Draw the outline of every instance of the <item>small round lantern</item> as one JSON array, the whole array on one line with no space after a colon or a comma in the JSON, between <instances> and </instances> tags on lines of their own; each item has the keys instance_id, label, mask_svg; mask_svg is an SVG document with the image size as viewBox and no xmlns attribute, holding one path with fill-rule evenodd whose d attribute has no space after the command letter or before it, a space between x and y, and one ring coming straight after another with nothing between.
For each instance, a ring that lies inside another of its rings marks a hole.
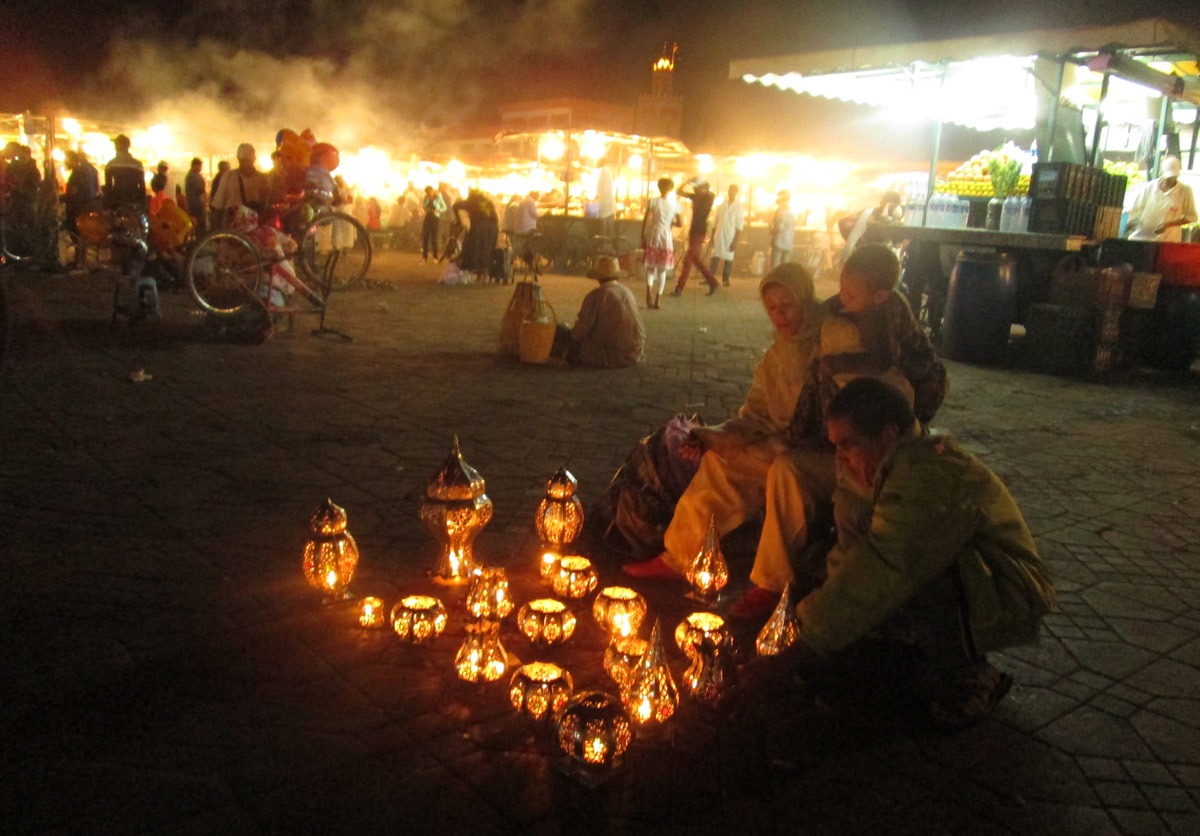
<instances>
[{"instance_id":1,"label":"small round lantern","mask_svg":"<svg viewBox=\"0 0 1200 836\"><path fill-rule=\"evenodd\" d=\"M558 569L553 578L553 588L556 594L569 598L575 599L582 598L595 590L598 582L598 575L588 559L576 556L568 556L560 559Z\"/></svg>"},{"instance_id":2,"label":"small round lantern","mask_svg":"<svg viewBox=\"0 0 1200 836\"><path fill-rule=\"evenodd\" d=\"M539 505L536 520L536 526L543 543L550 547L554 551L561 554L565 545L573 541L581 532L584 516L582 504L577 495L578 483L574 476L564 468L560 468L546 483L546 495Z\"/></svg>"},{"instance_id":3,"label":"small round lantern","mask_svg":"<svg viewBox=\"0 0 1200 836\"><path fill-rule=\"evenodd\" d=\"M576 617L562 602L552 599L536 599L525 604L518 613L517 620L518 628L531 642L540 647L549 647L564 643L572 636L576 625Z\"/></svg>"},{"instance_id":4,"label":"small round lantern","mask_svg":"<svg viewBox=\"0 0 1200 836\"><path fill-rule=\"evenodd\" d=\"M493 504L486 494L486 483L482 476L463 459L456 435L452 451L428 483L425 500L420 507L420 519L427 529L441 545L441 552L432 570L434 579L448 583L463 583L476 566L473 555L473 542L478 534L493 517Z\"/></svg>"},{"instance_id":5,"label":"small round lantern","mask_svg":"<svg viewBox=\"0 0 1200 836\"><path fill-rule=\"evenodd\" d=\"M693 645L690 655L691 662L683 676L683 687L686 694L696 702L714 706L722 697L731 662L730 651L732 647L732 635L725 631L716 634L703 636Z\"/></svg>"},{"instance_id":6,"label":"small round lantern","mask_svg":"<svg viewBox=\"0 0 1200 836\"><path fill-rule=\"evenodd\" d=\"M347 597L346 591L357 566L359 554L356 542L346 528L347 518L344 509L327 499L310 519L310 535L305 545L303 560L303 571L309 585L332 598L341 599Z\"/></svg>"},{"instance_id":7,"label":"small round lantern","mask_svg":"<svg viewBox=\"0 0 1200 836\"><path fill-rule=\"evenodd\" d=\"M622 696L626 708L631 719L642 728L659 728L674 715L679 699L678 690L665 659L659 624L657 620L649 638L649 646L637 667L632 670Z\"/></svg>"},{"instance_id":8,"label":"small round lantern","mask_svg":"<svg viewBox=\"0 0 1200 836\"><path fill-rule=\"evenodd\" d=\"M455 668L459 677L467 682L496 681L506 672L508 665L508 656L499 639L499 621L482 620L473 624L467 624L466 637L455 658Z\"/></svg>"},{"instance_id":9,"label":"small round lantern","mask_svg":"<svg viewBox=\"0 0 1200 836\"><path fill-rule=\"evenodd\" d=\"M502 619L511 613L514 603L509 593L509 583L506 572L503 568L477 568L471 572L466 599L466 609L474 618L493 619Z\"/></svg>"},{"instance_id":10,"label":"small round lantern","mask_svg":"<svg viewBox=\"0 0 1200 836\"><path fill-rule=\"evenodd\" d=\"M618 764L621 756L627 749L632 737L631 724L619 701L610 695L597 691L589 691L574 695L557 715L556 727L559 744L577 770L576 775L585 781L602 779L604 774Z\"/></svg>"},{"instance_id":11,"label":"small round lantern","mask_svg":"<svg viewBox=\"0 0 1200 836\"><path fill-rule=\"evenodd\" d=\"M756 649L759 656L776 655L794 644L799 637L800 626L795 614L792 599L790 582L789 582L771 616L756 638Z\"/></svg>"},{"instance_id":12,"label":"small round lantern","mask_svg":"<svg viewBox=\"0 0 1200 836\"><path fill-rule=\"evenodd\" d=\"M386 622L384 608L382 600L376 597L365 597L358 604L358 622L363 628L370 629L382 628Z\"/></svg>"},{"instance_id":13,"label":"small round lantern","mask_svg":"<svg viewBox=\"0 0 1200 836\"><path fill-rule=\"evenodd\" d=\"M692 597L707 602L715 601L728 581L728 567L721 551L716 529L715 517L711 518L704 545L687 569L686 577L692 588Z\"/></svg>"},{"instance_id":14,"label":"small round lantern","mask_svg":"<svg viewBox=\"0 0 1200 836\"><path fill-rule=\"evenodd\" d=\"M532 662L519 667L510 681L510 700L519 713L538 721L560 710L569 698L573 690L573 684L570 674L555 664L544 662Z\"/></svg>"},{"instance_id":15,"label":"small round lantern","mask_svg":"<svg viewBox=\"0 0 1200 836\"><path fill-rule=\"evenodd\" d=\"M561 558L559 553L551 550L546 550L543 553L539 562L539 574L541 578L550 582L557 571L559 562Z\"/></svg>"},{"instance_id":16,"label":"small round lantern","mask_svg":"<svg viewBox=\"0 0 1200 836\"><path fill-rule=\"evenodd\" d=\"M647 604L644 597L631 588L615 586L603 588L597 595L593 604L593 616L602 628L613 637L624 637L636 635L645 617L647 610Z\"/></svg>"},{"instance_id":17,"label":"small round lantern","mask_svg":"<svg viewBox=\"0 0 1200 836\"><path fill-rule=\"evenodd\" d=\"M697 612L689 615L677 625L674 636L677 644L684 653L690 658L693 654L695 647L702 639L709 638L719 644L723 643L727 636L731 642L732 638L722 617L711 612Z\"/></svg>"},{"instance_id":18,"label":"small round lantern","mask_svg":"<svg viewBox=\"0 0 1200 836\"><path fill-rule=\"evenodd\" d=\"M422 645L430 642L442 633L447 623L447 612L441 601L434 597L423 595L412 595L404 598L394 606L391 612L391 621L393 629L402 640L412 645Z\"/></svg>"},{"instance_id":19,"label":"small round lantern","mask_svg":"<svg viewBox=\"0 0 1200 836\"><path fill-rule=\"evenodd\" d=\"M630 637L614 637L612 642L606 650L604 656L604 667L606 672L623 691L629 680L631 672L639 665L649 646L646 640L632 636Z\"/></svg>"}]
</instances>

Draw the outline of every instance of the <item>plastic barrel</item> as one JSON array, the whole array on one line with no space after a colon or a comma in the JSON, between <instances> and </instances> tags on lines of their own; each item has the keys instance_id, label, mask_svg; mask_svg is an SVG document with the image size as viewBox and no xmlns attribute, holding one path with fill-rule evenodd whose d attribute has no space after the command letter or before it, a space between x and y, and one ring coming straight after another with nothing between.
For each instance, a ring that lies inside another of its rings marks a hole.
<instances>
[{"instance_id":1,"label":"plastic barrel","mask_svg":"<svg viewBox=\"0 0 1200 836\"><path fill-rule=\"evenodd\" d=\"M964 250L958 254L950 279L942 330L942 354L949 358L968 362L991 363L1001 359L1008 341L1015 310L1016 284L1016 261L1006 254L989 251Z\"/></svg>"},{"instance_id":2,"label":"plastic barrel","mask_svg":"<svg viewBox=\"0 0 1200 836\"><path fill-rule=\"evenodd\" d=\"M1200 288L1164 284L1159 287L1157 298L1150 325L1141 345L1141 362L1153 368L1167 370L1187 370L1195 360L1200 343Z\"/></svg>"}]
</instances>

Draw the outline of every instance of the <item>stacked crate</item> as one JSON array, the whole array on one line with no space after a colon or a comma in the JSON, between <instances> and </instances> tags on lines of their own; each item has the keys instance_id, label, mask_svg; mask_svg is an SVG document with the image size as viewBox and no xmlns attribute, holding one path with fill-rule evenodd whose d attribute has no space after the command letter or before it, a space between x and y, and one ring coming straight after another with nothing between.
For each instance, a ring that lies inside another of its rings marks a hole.
<instances>
[{"instance_id":1,"label":"stacked crate","mask_svg":"<svg viewBox=\"0 0 1200 836\"><path fill-rule=\"evenodd\" d=\"M1088 362L1078 364L1077 372L1107 373L1121 367L1133 358L1133 350L1145 320L1145 311L1153 309L1160 277L1156 274L1134 272L1126 267L1097 268L1081 266L1077 269L1057 272L1051 286L1049 305L1075 309L1072 319L1079 320L1086 313L1091 325L1085 347L1077 350L1086 352Z\"/></svg>"},{"instance_id":2,"label":"stacked crate","mask_svg":"<svg viewBox=\"0 0 1200 836\"><path fill-rule=\"evenodd\" d=\"M1072 163L1039 163L1034 165L1029 192L1031 200L1029 232L1082 236L1097 240L1118 236L1127 180L1123 175L1110 174L1099 168Z\"/></svg>"}]
</instances>

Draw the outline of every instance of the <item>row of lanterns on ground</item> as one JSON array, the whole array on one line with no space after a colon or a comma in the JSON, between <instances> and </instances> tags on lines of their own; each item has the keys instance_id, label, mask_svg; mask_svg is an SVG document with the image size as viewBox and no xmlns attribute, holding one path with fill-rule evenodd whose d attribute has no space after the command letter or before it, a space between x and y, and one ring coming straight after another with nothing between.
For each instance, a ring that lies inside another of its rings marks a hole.
<instances>
[{"instance_id":1,"label":"row of lanterns on ground","mask_svg":"<svg viewBox=\"0 0 1200 836\"><path fill-rule=\"evenodd\" d=\"M574 693L571 674L552 662L536 661L519 666L510 678L509 697L518 712L536 720L555 719L558 742L582 779L592 782L617 763L630 743L634 728L661 729L673 716L680 700L679 690L666 663L659 624L656 620L647 640L637 637L648 611L645 598L631 588L614 586L600 589L592 604L592 616L611 639L604 654L604 669L619 688L619 698L598 690ZM430 575L441 584L466 584L467 634L455 658L455 673L466 682L495 682L509 670L509 656L500 641L500 624L515 609L505 569L479 566L473 558L473 541L491 519L493 510L483 477L463 459L456 437L451 453L429 483L419 517L442 547ZM544 548L538 566L540 575L559 597L579 601L597 590L598 574L587 558L563 553L582 530L583 512L575 478L562 467L549 480L535 520ZM684 693L696 702L712 705L720 699L731 672L733 637L720 614L695 611L678 624L673 637L690 662L683 675ZM346 512L328 499L312 517L302 565L309 584L330 598L344 599L358 561L358 547L346 527ZM362 628L381 629L389 624L401 640L416 647L429 644L443 632L449 619L445 605L433 595L408 595L395 604L386 618L384 602L374 596L360 600L356 615ZM572 637L578 620L568 605L552 597L528 601L517 613L517 630L542 650L563 644ZM695 599L712 605L729 579L714 523L710 524L704 545L685 573ZM775 655L796 641L798 630L788 589L756 640L758 655Z\"/></svg>"}]
</instances>

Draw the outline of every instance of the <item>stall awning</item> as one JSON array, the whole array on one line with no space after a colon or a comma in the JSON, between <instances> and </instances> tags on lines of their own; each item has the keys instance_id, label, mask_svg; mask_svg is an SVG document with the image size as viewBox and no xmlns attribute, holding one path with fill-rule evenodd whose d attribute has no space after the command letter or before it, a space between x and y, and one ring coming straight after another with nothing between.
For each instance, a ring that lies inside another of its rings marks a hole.
<instances>
[{"instance_id":1,"label":"stall awning","mask_svg":"<svg viewBox=\"0 0 1200 836\"><path fill-rule=\"evenodd\" d=\"M762 58L740 59L731 63L729 77L801 93L888 108L907 115L948 121L980 130L1034 128L1036 109L1034 63L1037 57L1084 56L1113 46L1140 60L1181 74L1194 73L1196 56L1200 54L1200 33L1161 19L1148 19L1127 24L1055 30L1038 30L1000 35L861 47Z\"/></svg>"}]
</instances>

